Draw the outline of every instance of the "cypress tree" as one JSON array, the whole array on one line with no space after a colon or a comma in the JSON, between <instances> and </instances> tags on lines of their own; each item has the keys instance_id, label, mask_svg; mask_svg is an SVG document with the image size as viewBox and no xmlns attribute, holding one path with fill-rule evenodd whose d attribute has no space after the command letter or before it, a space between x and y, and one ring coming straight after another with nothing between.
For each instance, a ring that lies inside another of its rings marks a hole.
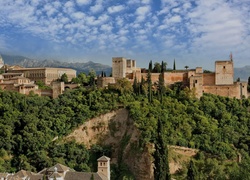
<instances>
[{"instance_id":1,"label":"cypress tree","mask_svg":"<svg viewBox=\"0 0 250 180\"><path fill-rule=\"evenodd\" d=\"M140 89L140 93L145 95L146 93L145 94L143 86L145 83L145 81L143 77L141 77Z\"/></svg>"},{"instance_id":2,"label":"cypress tree","mask_svg":"<svg viewBox=\"0 0 250 180\"><path fill-rule=\"evenodd\" d=\"M147 78L148 90L148 101L151 102L152 102L152 83L151 76L151 72L152 71L148 70ZM150 68L150 65L149 66Z\"/></svg>"},{"instance_id":3,"label":"cypress tree","mask_svg":"<svg viewBox=\"0 0 250 180\"><path fill-rule=\"evenodd\" d=\"M247 88L249 93L250 91L250 76L248 79L248 87Z\"/></svg>"},{"instance_id":4,"label":"cypress tree","mask_svg":"<svg viewBox=\"0 0 250 180\"><path fill-rule=\"evenodd\" d=\"M165 86L164 75L164 71L166 70L163 70L167 68L165 67L164 67L166 63L165 64L162 60L161 67L161 72L158 79L158 92L160 97L160 101L162 102L163 96L165 92Z\"/></svg>"},{"instance_id":5,"label":"cypress tree","mask_svg":"<svg viewBox=\"0 0 250 180\"><path fill-rule=\"evenodd\" d=\"M157 128L157 133L155 145L155 151L154 155L155 163L154 161L155 166L154 177L156 180L169 180L171 179L170 170L169 172L168 154L168 149L164 141L163 134L162 123L160 118L158 119Z\"/></svg>"},{"instance_id":6,"label":"cypress tree","mask_svg":"<svg viewBox=\"0 0 250 180\"><path fill-rule=\"evenodd\" d=\"M138 85L136 76L135 76L133 84L133 89L135 94L138 94Z\"/></svg>"},{"instance_id":7,"label":"cypress tree","mask_svg":"<svg viewBox=\"0 0 250 180\"><path fill-rule=\"evenodd\" d=\"M152 63L152 59L149 63L149 68L148 69L151 73L153 69Z\"/></svg>"},{"instance_id":8,"label":"cypress tree","mask_svg":"<svg viewBox=\"0 0 250 180\"><path fill-rule=\"evenodd\" d=\"M176 70L176 67L175 60L174 58L173 70Z\"/></svg>"},{"instance_id":9,"label":"cypress tree","mask_svg":"<svg viewBox=\"0 0 250 180\"><path fill-rule=\"evenodd\" d=\"M159 75L158 84L158 90L160 97L160 102L162 102L164 93L165 93L165 87L164 83L165 85L164 80L164 73L163 72Z\"/></svg>"},{"instance_id":10,"label":"cypress tree","mask_svg":"<svg viewBox=\"0 0 250 180\"><path fill-rule=\"evenodd\" d=\"M197 176L198 173L193 160L191 160L189 166L187 174L187 180L198 180L199 178Z\"/></svg>"}]
</instances>

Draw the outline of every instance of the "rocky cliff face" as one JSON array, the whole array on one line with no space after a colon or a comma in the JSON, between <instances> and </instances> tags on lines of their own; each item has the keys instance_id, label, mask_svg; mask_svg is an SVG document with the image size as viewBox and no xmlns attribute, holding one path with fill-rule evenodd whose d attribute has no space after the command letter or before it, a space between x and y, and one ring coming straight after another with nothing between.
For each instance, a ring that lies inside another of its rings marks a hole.
<instances>
[{"instance_id":1,"label":"rocky cliff face","mask_svg":"<svg viewBox=\"0 0 250 180\"><path fill-rule=\"evenodd\" d=\"M134 125L133 119L129 118L129 114L128 110L124 109L119 109L119 110L108 113L95 118L91 119L76 129L69 135L65 138L68 140L74 140L79 143L84 143L89 149L92 144L111 145L113 150L111 159L111 163L117 164L121 161L126 164L134 175L137 180L149 180L154 179L153 174L153 168L154 166L153 161L152 152L154 148L153 145L149 144L142 150L139 146L139 138L140 134L138 129ZM173 174L177 172L185 166L189 161L192 156L196 155L199 150L184 147L176 146L169 146L169 159L170 173Z\"/></svg>"},{"instance_id":2,"label":"rocky cliff face","mask_svg":"<svg viewBox=\"0 0 250 180\"><path fill-rule=\"evenodd\" d=\"M149 151L152 147L146 147L143 149L139 149L139 138L140 134L138 130L134 125L133 120L129 118L128 110L124 109L120 109L100 116L92 119L82 125L75 130L69 135L67 137L68 140L73 139L80 143L84 143L89 148L92 144L111 145L114 150L112 153L111 162L116 164L122 162L126 164L134 175L137 180L153 179L153 165L152 161L153 159Z\"/></svg>"}]
</instances>

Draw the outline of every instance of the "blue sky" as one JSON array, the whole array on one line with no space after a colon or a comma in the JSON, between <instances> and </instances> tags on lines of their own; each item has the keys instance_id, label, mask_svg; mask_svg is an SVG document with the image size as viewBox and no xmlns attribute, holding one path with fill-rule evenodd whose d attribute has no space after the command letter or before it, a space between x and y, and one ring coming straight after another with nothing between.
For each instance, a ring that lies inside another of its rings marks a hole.
<instances>
[{"instance_id":1,"label":"blue sky","mask_svg":"<svg viewBox=\"0 0 250 180\"><path fill-rule=\"evenodd\" d=\"M131 0L39 0L0 0L0 52L10 54L22 55L38 59L53 59L71 62L83 62L92 61L110 65L112 57L119 56L125 57L137 60L137 66L142 67L147 67L150 60L161 62L163 60L167 62L169 67L173 67L173 60L176 60L177 69L182 69L186 64L190 67L202 66L205 69L214 70L214 60L228 60L231 51L233 55L235 67L241 67L245 65L250 65L250 0Z\"/></svg>"}]
</instances>

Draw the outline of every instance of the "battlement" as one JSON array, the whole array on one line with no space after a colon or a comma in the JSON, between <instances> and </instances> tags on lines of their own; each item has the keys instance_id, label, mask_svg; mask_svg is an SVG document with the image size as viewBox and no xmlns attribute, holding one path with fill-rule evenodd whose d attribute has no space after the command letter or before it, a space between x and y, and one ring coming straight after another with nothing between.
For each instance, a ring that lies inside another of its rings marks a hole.
<instances>
[{"instance_id":1,"label":"battlement","mask_svg":"<svg viewBox=\"0 0 250 180\"><path fill-rule=\"evenodd\" d=\"M164 73L164 80L165 85L169 86L178 82L191 89L195 89L197 97L201 97L203 93L209 93L224 96L230 97L234 97L239 99L243 97L248 97L247 88L244 82L240 83L234 83L233 79L234 75L234 66L232 58L229 60L219 60L215 61L215 73L204 73L202 67L196 67L195 69L177 70L169 70ZM111 59L113 64L112 69L112 74L115 79L122 78L128 78L132 83L135 76L139 82L142 78L147 79L147 70L145 69L136 68L136 60L127 59L122 57L115 57ZM158 82L159 73L151 73L151 79L153 84Z\"/></svg>"}]
</instances>

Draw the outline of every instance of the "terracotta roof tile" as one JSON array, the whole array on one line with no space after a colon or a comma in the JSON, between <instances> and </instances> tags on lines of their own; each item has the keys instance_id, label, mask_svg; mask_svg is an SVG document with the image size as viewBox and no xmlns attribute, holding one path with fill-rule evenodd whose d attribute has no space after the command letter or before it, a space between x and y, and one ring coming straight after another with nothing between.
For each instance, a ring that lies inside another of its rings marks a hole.
<instances>
[{"instance_id":1,"label":"terracotta roof tile","mask_svg":"<svg viewBox=\"0 0 250 180\"><path fill-rule=\"evenodd\" d=\"M84 172L67 172L64 178L64 180L90 180L93 173L93 175L94 179L97 180L103 180L98 173Z\"/></svg>"},{"instance_id":2,"label":"terracotta roof tile","mask_svg":"<svg viewBox=\"0 0 250 180\"><path fill-rule=\"evenodd\" d=\"M47 171L54 172L55 171L55 167L56 167L58 172L73 171L73 170L66 166L58 163L57 164L53 166L48 169L47 170Z\"/></svg>"}]
</instances>

